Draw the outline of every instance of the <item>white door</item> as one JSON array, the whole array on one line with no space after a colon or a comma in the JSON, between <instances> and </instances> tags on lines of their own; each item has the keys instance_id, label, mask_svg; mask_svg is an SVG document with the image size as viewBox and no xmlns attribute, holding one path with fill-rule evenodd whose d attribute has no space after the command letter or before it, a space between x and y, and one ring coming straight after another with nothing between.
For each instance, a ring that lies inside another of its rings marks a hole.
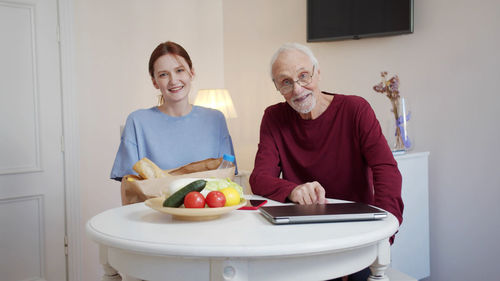
<instances>
[{"instance_id":1,"label":"white door","mask_svg":"<svg viewBox=\"0 0 500 281\"><path fill-rule=\"evenodd\" d=\"M55 281L66 280L66 260L64 243L65 229L65 207L62 138L61 95L60 84L57 0L0 0L0 280L16 281L21 280L46 280Z\"/></svg>"}]
</instances>

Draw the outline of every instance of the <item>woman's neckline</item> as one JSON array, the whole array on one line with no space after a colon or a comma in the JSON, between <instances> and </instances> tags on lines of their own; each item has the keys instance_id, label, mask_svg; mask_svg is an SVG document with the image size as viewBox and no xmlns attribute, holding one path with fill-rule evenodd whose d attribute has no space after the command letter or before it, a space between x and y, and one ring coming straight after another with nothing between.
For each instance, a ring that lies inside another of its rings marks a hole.
<instances>
[{"instance_id":1,"label":"woman's neckline","mask_svg":"<svg viewBox=\"0 0 500 281\"><path fill-rule=\"evenodd\" d=\"M176 110L174 109L170 110L166 110L160 106L155 106L156 110L161 113L174 118L179 118L187 116L192 112L194 107L192 104L188 104L188 106L186 110L184 110L180 113L175 113Z\"/></svg>"}]
</instances>

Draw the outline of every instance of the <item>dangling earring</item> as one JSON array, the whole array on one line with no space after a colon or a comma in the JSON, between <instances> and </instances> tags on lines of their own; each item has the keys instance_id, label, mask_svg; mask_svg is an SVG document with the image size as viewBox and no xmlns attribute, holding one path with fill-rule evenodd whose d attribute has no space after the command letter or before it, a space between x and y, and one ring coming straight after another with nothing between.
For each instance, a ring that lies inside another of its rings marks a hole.
<instances>
[{"instance_id":1,"label":"dangling earring","mask_svg":"<svg viewBox=\"0 0 500 281\"><path fill-rule=\"evenodd\" d=\"M157 96L158 100L158 106L162 106L160 105L164 104L164 99L162 94L161 94Z\"/></svg>"}]
</instances>

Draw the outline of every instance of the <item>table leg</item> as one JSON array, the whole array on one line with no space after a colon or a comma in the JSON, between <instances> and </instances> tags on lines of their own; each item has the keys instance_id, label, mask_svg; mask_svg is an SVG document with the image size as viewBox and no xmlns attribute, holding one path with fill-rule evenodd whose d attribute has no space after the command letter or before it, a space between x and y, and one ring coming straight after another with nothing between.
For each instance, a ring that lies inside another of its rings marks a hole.
<instances>
[{"instance_id":1,"label":"table leg","mask_svg":"<svg viewBox=\"0 0 500 281\"><path fill-rule=\"evenodd\" d=\"M99 260L103 268L104 272L104 274L102 278L102 281L121 281L122 279L120 275L114 268L109 265L107 258L107 247L100 245L99 248Z\"/></svg>"},{"instance_id":2,"label":"table leg","mask_svg":"<svg viewBox=\"0 0 500 281\"><path fill-rule=\"evenodd\" d=\"M383 241L379 242L378 247L378 254L376 259L374 263L370 267L371 273L367 280L370 281L389 281L389 279L385 272L388 267L390 263L390 244L388 239Z\"/></svg>"}]
</instances>

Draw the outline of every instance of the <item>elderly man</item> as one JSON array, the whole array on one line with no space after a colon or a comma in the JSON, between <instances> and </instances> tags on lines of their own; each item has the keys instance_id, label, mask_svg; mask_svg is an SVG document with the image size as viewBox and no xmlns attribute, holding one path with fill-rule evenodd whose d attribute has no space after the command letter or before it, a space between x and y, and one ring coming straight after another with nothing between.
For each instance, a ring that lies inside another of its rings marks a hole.
<instances>
[{"instance_id":1,"label":"elderly man","mask_svg":"<svg viewBox=\"0 0 500 281\"><path fill-rule=\"evenodd\" d=\"M254 194L260 195L282 202L289 201L301 204L321 204L325 202L325 197L366 203L380 207L392 213L402 223L403 203L401 197L401 176L394 158L374 113L367 101L360 97L329 93L319 90L320 70L317 60L310 49L300 44L284 44L271 59L271 73L273 82L286 101L271 106L266 109L261 123L260 138L253 171L250 177L250 184Z\"/></svg>"}]
</instances>

